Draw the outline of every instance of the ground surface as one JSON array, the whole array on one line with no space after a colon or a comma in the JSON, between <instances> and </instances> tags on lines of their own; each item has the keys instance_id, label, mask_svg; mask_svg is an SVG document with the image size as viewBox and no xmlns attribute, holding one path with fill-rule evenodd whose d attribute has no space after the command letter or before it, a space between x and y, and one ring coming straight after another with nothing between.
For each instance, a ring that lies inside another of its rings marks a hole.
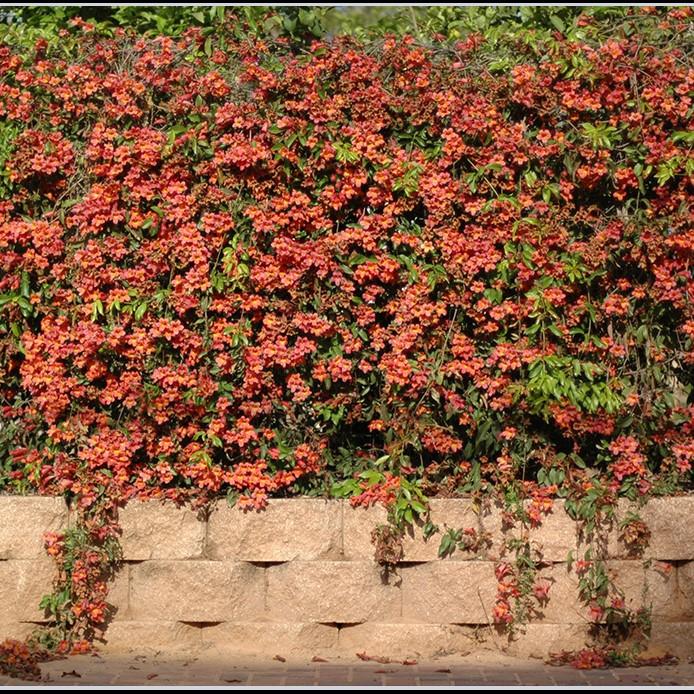
<instances>
[{"instance_id":1,"label":"ground surface","mask_svg":"<svg viewBox=\"0 0 694 694\"><path fill-rule=\"evenodd\" d=\"M534 685L541 686L568 685L581 686L694 685L694 662L670 666L581 671L568 667L550 667L538 660L520 660L492 653L472 654L464 657L450 656L414 664L365 662L355 658L330 658L323 662L314 662L310 659L287 658L284 663L269 655L263 658L201 654L196 656L176 655L152 652L147 654L105 652L97 656L77 656L41 665L46 686L150 685L155 686L187 685L192 686L371 686L377 685L402 686L480 686L503 685L509 686ZM0 685L8 686L37 685L0 676Z\"/></svg>"}]
</instances>

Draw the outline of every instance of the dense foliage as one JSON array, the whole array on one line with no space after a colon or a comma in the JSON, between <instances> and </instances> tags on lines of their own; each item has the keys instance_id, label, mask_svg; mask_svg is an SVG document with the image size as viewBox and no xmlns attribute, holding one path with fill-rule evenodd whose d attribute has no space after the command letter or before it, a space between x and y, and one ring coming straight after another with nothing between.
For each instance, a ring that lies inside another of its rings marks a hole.
<instances>
[{"instance_id":1,"label":"dense foliage","mask_svg":"<svg viewBox=\"0 0 694 694\"><path fill-rule=\"evenodd\" d=\"M564 495L577 510L582 500L665 491L689 484L694 456L694 347L692 191L692 10L640 8L608 39L589 15L575 15L568 39L556 21L552 30L496 33L492 42L469 30L461 41L427 46L410 37L363 44L348 37L299 44L250 30L232 18L226 31L187 30L174 37L137 35L117 27L99 32L79 18L54 41L38 38L31 49L0 47L0 351L0 487L69 495L84 512L137 496L202 501L223 493L246 508L263 508L268 496L300 493L351 496L354 502L397 501L405 521L423 509L425 496L495 491L509 498L533 497L530 515L537 518L551 496Z\"/></svg>"}]
</instances>

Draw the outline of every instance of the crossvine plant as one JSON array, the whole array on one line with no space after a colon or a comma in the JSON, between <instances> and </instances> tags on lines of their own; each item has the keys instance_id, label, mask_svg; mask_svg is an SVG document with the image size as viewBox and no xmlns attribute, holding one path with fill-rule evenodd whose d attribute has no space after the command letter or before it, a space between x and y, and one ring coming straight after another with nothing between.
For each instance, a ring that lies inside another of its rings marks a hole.
<instances>
[{"instance_id":1,"label":"crossvine plant","mask_svg":"<svg viewBox=\"0 0 694 694\"><path fill-rule=\"evenodd\" d=\"M261 509L275 496L310 495L349 498L352 504L386 503L394 528L427 517L427 499L437 496L500 497L519 524L536 523L555 496L588 525L619 500L691 490L694 455L694 314L692 264L692 10L679 8L433 10L417 16L414 36L383 35L372 41L338 34L321 38L323 12L300 7L278 13L260 8L169 9L158 16L132 8L97 10L90 21L66 9L18 22L0 16L0 481L3 492L68 495L80 524L48 545L60 563L56 593L45 601L64 649L97 638L105 616L108 567L117 559L115 509L131 499L158 498L201 505L224 495L242 509ZM531 546L511 546L516 564L500 570L517 613L529 614L530 577L541 565ZM648 532L634 518L622 530L637 547ZM453 528L448 549L484 543ZM599 574L585 588L600 607Z\"/></svg>"}]
</instances>

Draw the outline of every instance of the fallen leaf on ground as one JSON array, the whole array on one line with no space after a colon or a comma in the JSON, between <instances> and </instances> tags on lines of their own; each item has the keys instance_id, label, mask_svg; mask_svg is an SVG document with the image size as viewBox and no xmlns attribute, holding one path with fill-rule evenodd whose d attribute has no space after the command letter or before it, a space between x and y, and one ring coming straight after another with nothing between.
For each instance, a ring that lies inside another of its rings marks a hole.
<instances>
[{"instance_id":1,"label":"fallen leaf on ground","mask_svg":"<svg viewBox=\"0 0 694 694\"><path fill-rule=\"evenodd\" d=\"M275 655L273 659L278 661L281 662L286 662L286 658L280 655Z\"/></svg>"},{"instance_id":2,"label":"fallen leaf on ground","mask_svg":"<svg viewBox=\"0 0 694 694\"><path fill-rule=\"evenodd\" d=\"M74 670L73 671L67 672L63 672L61 676L62 677L76 677L81 678L81 675Z\"/></svg>"},{"instance_id":3,"label":"fallen leaf on ground","mask_svg":"<svg viewBox=\"0 0 694 694\"><path fill-rule=\"evenodd\" d=\"M148 680L151 680L159 676L158 675L157 673L151 673L146 676L147 681Z\"/></svg>"},{"instance_id":4,"label":"fallen leaf on ground","mask_svg":"<svg viewBox=\"0 0 694 694\"><path fill-rule=\"evenodd\" d=\"M367 652L360 653L356 653L357 657L365 661L373 661L378 662L384 664L390 663L392 662L390 658L382 656L371 656L365 653Z\"/></svg>"},{"instance_id":5,"label":"fallen leaf on ground","mask_svg":"<svg viewBox=\"0 0 694 694\"><path fill-rule=\"evenodd\" d=\"M418 661L415 659L406 659L402 661L402 664L405 665L409 666L410 665L416 665Z\"/></svg>"},{"instance_id":6,"label":"fallen leaf on ground","mask_svg":"<svg viewBox=\"0 0 694 694\"><path fill-rule=\"evenodd\" d=\"M324 658L320 656L315 656L312 658L312 662L328 662L327 659Z\"/></svg>"},{"instance_id":7,"label":"fallen leaf on ground","mask_svg":"<svg viewBox=\"0 0 694 694\"><path fill-rule=\"evenodd\" d=\"M642 656L637 659L636 667L645 666L675 665L680 661L677 657L669 653L659 656L654 656L650 657L646 656Z\"/></svg>"}]
</instances>

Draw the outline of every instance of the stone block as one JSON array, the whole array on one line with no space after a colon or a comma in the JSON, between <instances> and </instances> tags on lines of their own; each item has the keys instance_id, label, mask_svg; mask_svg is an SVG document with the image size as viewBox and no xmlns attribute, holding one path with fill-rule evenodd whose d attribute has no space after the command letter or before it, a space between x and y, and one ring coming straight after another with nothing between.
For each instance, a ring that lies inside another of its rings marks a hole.
<instances>
[{"instance_id":1,"label":"stone block","mask_svg":"<svg viewBox=\"0 0 694 694\"><path fill-rule=\"evenodd\" d=\"M589 627L585 624L544 624L530 623L523 626L518 634L512 638L507 638L506 643L503 649L507 654L520 658L531 658L546 659L550 653L557 653L563 650L579 650L585 647L590 641Z\"/></svg>"},{"instance_id":2,"label":"stone block","mask_svg":"<svg viewBox=\"0 0 694 694\"><path fill-rule=\"evenodd\" d=\"M0 618L0 641L7 639L23 640L29 636L36 627L36 624L32 622L10 621L4 621Z\"/></svg>"},{"instance_id":3,"label":"stone block","mask_svg":"<svg viewBox=\"0 0 694 694\"><path fill-rule=\"evenodd\" d=\"M112 620L121 621L130 619L129 612L129 578L130 564L124 563L119 566L117 571L108 586L109 590L106 600L114 609Z\"/></svg>"},{"instance_id":4,"label":"stone block","mask_svg":"<svg viewBox=\"0 0 694 694\"><path fill-rule=\"evenodd\" d=\"M371 533L376 526L387 523L387 511L382 505L375 505L367 508L363 507L352 507L345 501L343 516L343 558L350 561L374 561L375 548L371 541Z\"/></svg>"},{"instance_id":5,"label":"stone block","mask_svg":"<svg viewBox=\"0 0 694 694\"><path fill-rule=\"evenodd\" d=\"M264 609L264 569L245 562L199 561L148 561L130 566L129 614L135 621L168 621L209 622L256 618Z\"/></svg>"},{"instance_id":6,"label":"stone block","mask_svg":"<svg viewBox=\"0 0 694 694\"><path fill-rule=\"evenodd\" d=\"M677 567L677 586L679 602L681 609L682 621L689 619L694 621L694 560L683 564Z\"/></svg>"},{"instance_id":7,"label":"stone block","mask_svg":"<svg viewBox=\"0 0 694 694\"><path fill-rule=\"evenodd\" d=\"M684 662L694 658L694 622L690 621L682 622L653 622L648 648L655 655L660 655L664 652L668 652L678 657Z\"/></svg>"},{"instance_id":8,"label":"stone block","mask_svg":"<svg viewBox=\"0 0 694 694\"><path fill-rule=\"evenodd\" d=\"M623 592L626 608L636 611L642 608L651 608L653 619L678 621L681 617L682 606L677 591L677 577L674 571L667 573L660 570L658 566L645 567L643 562L636 560L608 560L605 565L608 578L614 588ZM548 604L539 608L541 614L537 617L537 622L563 624L584 623L589 617L589 608L579 598L579 577L574 568L570 569L567 564L556 564L541 571L540 575L548 578L551 584Z\"/></svg>"},{"instance_id":9,"label":"stone block","mask_svg":"<svg viewBox=\"0 0 694 694\"><path fill-rule=\"evenodd\" d=\"M156 559L190 559L202 557L206 530L205 522L200 520L196 512L186 507L178 507L172 503L156 501L130 501L119 513L119 521L122 529L121 542L124 559L138 561Z\"/></svg>"},{"instance_id":10,"label":"stone block","mask_svg":"<svg viewBox=\"0 0 694 694\"><path fill-rule=\"evenodd\" d=\"M671 561L694 560L694 496L670 496L650 499L640 513L651 533L649 545L643 557Z\"/></svg>"},{"instance_id":11,"label":"stone block","mask_svg":"<svg viewBox=\"0 0 694 694\"><path fill-rule=\"evenodd\" d=\"M590 546L580 529L580 524L573 520L565 511L563 501L558 500L553 503L551 512L541 515L541 522L538 526L524 525L517 521L508 528L503 523L502 506L498 503L485 502L480 511L480 529L489 534L492 542L487 557L495 560L512 557L514 553L505 546L509 540L522 539L529 541L534 550L538 550L544 562L566 562L570 554L575 559L582 559ZM606 558L623 556L624 552L617 541L617 524L613 521L603 523L593 545Z\"/></svg>"},{"instance_id":12,"label":"stone block","mask_svg":"<svg viewBox=\"0 0 694 694\"><path fill-rule=\"evenodd\" d=\"M654 562L644 568L642 583L636 583L628 595L636 605L641 604L647 607L651 605L653 621L672 621L676 622L682 620L685 606L678 589L678 575L676 569L670 564L658 562Z\"/></svg>"},{"instance_id":13,"label":"stone block","mask_svg":"<svg viewBox=\"0 0 694 694\"><path fill-rule=\"evenodd\" d=\"M258 562L279 562L299 560L313 560L342 557L342 501L303 498L293 499L275 499L270 501L266 509L259 511L242 511L237 507L231 508L224 502L217 504L209 519L207 541L207 557L214 559L233 559Z\"/></svg>"},{"instance_id":14,"label":"stone block","mask_svg":"<svg viewBox=\"0 0 694 694\"><path fill-rule=\"evenodd\" d=\"M559 563L550 567L546 567L539 572L538 577L550 582L550 588L548 594L548 601L544 605L534 602L538 611L532 621L536 622L566 625L581 624L586 624L588 617L588 609L579 598L579 578L575 572L569 569L568 565L564 563Z\"/></svg>"},{"instance_id":15,"label":"stone block","mask_svg":"<svg viewBox=\"0 0 694 694\"><path fill-rule=\"evenodd\" d=\"M56 571L54 562L47 557L45 559L29 560L12 560L0 561L0 621L41 621L45 619L44 612L38 606L43 596L52 592L54 579Z\"/></svg>"},{"instance_id":16,"label":"stone block","mask_svg":"<svg viewBox=\"0 0 694 694\"><path fill-rule=\"evenodd\" d=\"M208 656L212 650L222 655L231 654L267 655L271 657L277 654L284 655L297 653L318 655L333 652L337 646L338 630L335 626L311 622L284 622L251 621L247 622L226 622L202 629L202 642Z\"/></svg>"},{"instance_id":17,"label":"stone block","mask_svg":"<svg viewBox=\"0 0 694 694\"><path fill-rule=\"evenodd\" d=\"M55 532L67 528L68 518L68 511L65 500L61 497L21 496L0 496L0 560L9 559L34 559L46 556L43 540L43 533L49 531Z\"/></svg>"},{"instance_id":18,"label":"stone block","mask_svg":"<svg viewBox=\"0 0 694 694\"><path fill-rule=\"evenodd\" d=\"M482 561L441 561L427 563L404 568L402 572L403 610L403 621L434 623L477 624L488 624L491 617L497 590L497 583L492 562Z\"/></svg>"},{"instance_id":19,"label":"stone block","mask_svg":"<svg viewBox=\"0 0 694 694\"><path fill-rule=\"evenodd\" d=\"M370 562L314 561L310 562L292 562L267 568L267 601L268 617L277 621L319 622L330 623L358 623L370 620L388 621L401 618L401 593L394 576L386 584L379 566Z\"/></svg>"},{"instance_id":20,"label":"stone block","mask_svg":"<svg viewBox=\"0 0 694 694\"><path fill-rule=\"evenodd\" d=\"M460 530L471 528L478 530L479 522L472 500L466 499L430 499L430 521L439 527L439 531L425 541L422 532L423 523L415 524L411 530L406 533L403 542L404 555L403 562L421 562L437 560L439 548L443 534L449 529ZM466 552L456 551L448 559L454 561L472 559L471 555Z\"/></svg>"},{"instance_id":21,"label":"stone block","mask_svg":"<svg viewBox=\"0 0 694 694\"><path fill-rule=\"evenodd\" d=\"M403 562L424 562L437 560L442 534L448 529L464 529L470 527L477 529L479 522L471 500L467 499L430 499L430 521L439 526L439 532L425 540L422 533L423 522L418 522L406 530L403 540ZM368 508L353 508L345 503L343 527L343 538L344 558L348 560L374 560L375 548L371 541L371 532L376 526L387 522L387 513L385 508L379 505ZM449 558L453 560L470 560L470 555L462 552L456 552Z\"/></svg>"},{"instance_id":22,"label":"stone block","mask_svg":"<svg viewBox=\"0 0 694 694\"><path fill-rule=\"evenodd\" d=\"M452 654L465 655L473 651L479 644L476 634L477 630L471 627L450 624L396 623L367 623L345 626L340 629L338 640L338 651L345 656L353 656L357 653L365 652L369 654L394 658L433 658Z\"/></svg>"},{"instance_id":23,"label":"stone block","mask_svg":"<svg viewBox=\"0 0 694 694\"><path fill-rule=\"evenodd\" d=\"M140 621L124 620L111 622L108 627L105 634L105 652L136 652L141 655L142 649L164 649L168 652L190 651L200 647L202 643L201 636L202 631L199 627L172 621Z\"/></svg>"}]
</instances>

